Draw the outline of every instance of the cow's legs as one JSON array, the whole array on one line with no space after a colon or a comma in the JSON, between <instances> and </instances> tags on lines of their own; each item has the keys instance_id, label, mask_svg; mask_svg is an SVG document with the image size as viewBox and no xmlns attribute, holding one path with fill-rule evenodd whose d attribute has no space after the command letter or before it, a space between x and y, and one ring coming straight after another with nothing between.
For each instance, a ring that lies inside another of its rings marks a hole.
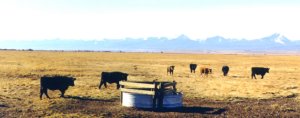
<instances>
[{"instance_id":1,"label":"cow's legs","mask_svg":"<svg viewBox=\"0 0 300 118\"><path fill-rule=\"evenodd\" d=\"M255 74L252 74L252 80L254 76L255 80L256 78Z\"/></svg>"},{"instance_id":2,"label":"cow's legs","mask_svg":"<svg viewBox=\"0 0 300 118\"><path fill-rule=\"evenodd\" d=\"M43 89L43 94L44 92L48 99L49 98L50 99L49 95L48 97L47 89Z\"/></svg>"},{"instance_id":3,"label":"cow's legs","mask_svg":"<svg viewBox=\"0 0 300 118\"><path fill-rule=\"evenodd\" d=\"M98 88L101 89L101 87L103 83L101 81Z\"/></svg>"},{"instance_id":4,"label":"cow's legs","mask_svg":"<svg viewBox=\"0 0 300 118\"><path fill-rule=\"evenodd\" d=\"M98 87L100 89L101 89L102 83L101 81Z\"/></svg>"},{"instance_id":5,"label":"cow's legs","mask_svg":"<svg viewBox=\"0 0 300 118\"><path fill-rule=\"evenodd\" d=\"M115 83L117 84L117 89L121 88L120 87L120 86L119 82Z\"/></svg>"},{"instance_id":6,"label":"cow's legs","mask_svg":"<svg viewBox=\"0 0 300 118\"><path fill-rule=\"evenodd\" d=\"M44 93L42 89L40 89L40 99L42 99L42 96Z\"/></svg>"},{"instance_id":7,"label":"cow's legs","mask_svg":"<svg viewBox=\"0 0 300 118\"><path fill-rule=\"evenodd\" d=\"M60 90L61 92L61 96L59 97L64 97L65 91L66 90Z\"/></svg>"},{"instance_id":8,"label":"cow's legs","mask_svg":"<svg viewBox=\"0 0 300 118\"><path fill-rule=\"evenodd\" d=\"M107 83L105 81L104 84L105 88L107 88Z\"/></svg>"},{"instance_id":9,"label":"cow's legs","mask_svg":"<svg viewBox=\"0 0 300 118\"><path fill-rule=\"evenodd\" d=\"M261 79L263 79L264 75L263 73Z\"/></svg>"},{"instance_id":10,"label":"cow's legs","mask_svg":"<svg viewBox=\"0 0 300 118\"><path fill-rule=\"evenodd\" d=\"M99 87L100 90L101 88L101 86L106 82L101 81Z\"/></svg>"}]
</instances>

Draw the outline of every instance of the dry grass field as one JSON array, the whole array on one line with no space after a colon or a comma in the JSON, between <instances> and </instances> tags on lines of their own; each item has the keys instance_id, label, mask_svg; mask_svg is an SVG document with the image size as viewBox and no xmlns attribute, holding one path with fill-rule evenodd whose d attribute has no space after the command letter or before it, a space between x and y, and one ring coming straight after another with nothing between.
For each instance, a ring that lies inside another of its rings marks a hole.
<instances>
[{"instance_id":1,"label":"dry grass field","mask_svg":"<svg viewBox=\"0 0 300 118\"><path fill-rule=\"evenodd\" d=\"M99 52L57 52L35 51L0 51L0 117L269 117L279 116L296 117L300 117L300 95L300 56L274 55L262 55L208 54L178 54L156 53L121 53ZM155 111L121 107L119 101L120 93L115 84L108 84L108 88L98 89L101 71L118 71L125 72L129 74L128 80L151 81L155 79L165 81L176 81L178 90L184 94L183 103L185 107L181 109L162 111ZM54 75L54 74L74 76L77 79L74 87L70 87L66 92L66 98L59 98L60 91L48 91L49 95L53 99L39 99L39 80L42 75ZM270 67L270 73L267 73L264 79L251 79L250 74L250 70L252 66ZM213 69L213 73L207 77L200 76L199 67L209 67ZM230 66L229 76L225 77L222 75L221 68L224 64ZM190 73L189 68L189 63L194 63L198 64L197 70L195 74ZM174 76L167 75L166 68L170 65L175 65Z\"/></svg>"}]
</instances>

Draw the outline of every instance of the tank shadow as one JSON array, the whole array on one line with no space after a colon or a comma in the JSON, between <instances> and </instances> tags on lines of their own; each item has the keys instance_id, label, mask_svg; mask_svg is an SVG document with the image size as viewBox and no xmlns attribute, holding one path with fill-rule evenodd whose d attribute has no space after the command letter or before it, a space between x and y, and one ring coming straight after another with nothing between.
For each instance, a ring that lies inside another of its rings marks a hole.
<instances>
[{"instance_id":1,"label":"tank shadow","mask_svg":"<svg viewBox=\"0 0 300 118\"><path fill-rule=\"evenodd\" d=\"M227 110L224 108L219 108L203 107L182 107L180 108L170 108L156 109L152 110L154 109L141 109L144 110L148 111L163 112L171 112L186 113L194 113L207 114L218 115L223 113Z\"/></svg>"}]
</instances>

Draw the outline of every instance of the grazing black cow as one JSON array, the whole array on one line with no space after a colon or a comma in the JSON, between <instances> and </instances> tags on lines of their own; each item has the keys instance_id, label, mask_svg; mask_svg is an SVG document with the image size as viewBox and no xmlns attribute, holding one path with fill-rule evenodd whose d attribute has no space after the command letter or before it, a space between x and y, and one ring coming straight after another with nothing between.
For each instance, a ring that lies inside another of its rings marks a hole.
<instances>
[{"instance_id":1,"label":"grazing black cow","mask_svg":"<svg viewBox=\"0 0 300 118\"><path fill-rule=\"evenodd\" d=\"M42 95L45 93L46 97L50 99L50 97L48 95L47 91L48 89L53 90L60 90L61 94L60 98L61 97L64 97L64 94L66 90L67 90L69 86L74 86L74 82L76 79L72 77L62 76L56 75L54 76L45 76L41 77L40 82L40 99L42 99Z\"/></svg>"},{"instance_id":2,"label":"grazing black cow","mask_svg":"<svg viewBox=\"0 0 300 118\"><path fill-rule=\"evenodd\" d=\"M227 75L229 71L229 66L223 66L222 69L223 75L226 76L227 76Z\"/></svg>"},{"instance_id":3,"label":"grazing black cow","mask_svg":"<svg viewBox=\"0 0 300 118\"><path fill-rule=\"evenodd\" d=\"M252 70L252 72L251 76L253 80L253 76L256 80L256 76L254 75L261 75L262 76L261 79L263 79L264 75L267 73L269 73L269 68L259 67L252 67L251 72Z\"/></svg>"},{"instance_id":4,"label":"grazing black cow","mask_svg":"<svg viewBox=\"0 0 300 118\"><path fill-rule=\"evenodd\" d=\"M197 67L197 64L190 64L190 70L192 74L194 71L194 74Z\"/></svg>"},{"instance_id":5,"label":"grazing black cow","mask_svg":"<svg viewBox=\"0 0 300 118\"><path fill-rule=\"evenodd\" d=\"M107 82L111 84L112 83L116 83L117 85L117 90L118 88L119 90L120 86L119 82L122 81L127 81L127 77L128 75L127 73L117 72L102 72L101 75L101 79L99 87L100 90L101 88L101 87L104 83L105 89L107 86L106 82L107 84Z\"/></svg>"},{"instance_id":6,"label":"grazing black cow","mask_svg":"<svg viewBox=\"0 0 300 118\"><path fill-rule=\"evenodd\" d=\"M173 75L173 71L174 73L175 66L169 66L167 69L167 76L168 74Z\"/></svg>"},{"instance_id":7,"label":"grazing black cow","mask_svg":"<svg viewBox=\"0 0 300 118\"><path fill-rule=\"evenodd\" d=\"M200 75L204 75L203 74L206 76L208 76L208 74L212 74L212 69L203 67L201 68L200 69Z\"/></svg>"}]
</instances>

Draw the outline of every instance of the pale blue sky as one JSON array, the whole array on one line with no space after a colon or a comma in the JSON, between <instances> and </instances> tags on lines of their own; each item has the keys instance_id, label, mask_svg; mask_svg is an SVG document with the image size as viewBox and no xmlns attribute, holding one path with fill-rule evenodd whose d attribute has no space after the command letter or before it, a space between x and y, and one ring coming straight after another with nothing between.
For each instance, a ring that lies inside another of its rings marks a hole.
<instances>
[{"instance_id":1,"label":"pale blue sky","mask_svg":"<svg viewBox=\"0 0 300 118\"><path fill-rule=\"evenodd\" d=\"M300 33L298 33L300 26L300 1L298 0L204 0L0 0L0 40L25 40L54 39L58 38L63 39L83 39L88 40L109 38L113 39L130 37L134 38L161 37L166 37L173 38L178 36L184 34L193 39L203 39L218 35L227 38L243 38L252 39L261 38L275 33L279 33L284 35L291 40L300 40Z\"/></svg>"}]
</instances>

